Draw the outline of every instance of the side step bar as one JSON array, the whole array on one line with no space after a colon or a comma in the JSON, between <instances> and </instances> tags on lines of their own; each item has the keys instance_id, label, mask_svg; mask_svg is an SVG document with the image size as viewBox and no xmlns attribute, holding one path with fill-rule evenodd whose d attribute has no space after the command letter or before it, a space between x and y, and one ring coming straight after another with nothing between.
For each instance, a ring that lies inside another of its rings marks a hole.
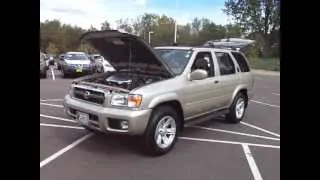
<instances>
[{"instance_id":1,"label":"side step bar","mask_svg":"<svg viewBox=\"0 0 320 180\"><path fill-rule=\"evenodd\" d=\"M229 109L225 109L221 110L210 113L200 116L192 118L188 120L185 120L184 124L184 128L185 127L191 126L202 122L208 121L214 118L222 116L228 113L229 113Z\"/></svg>"}]
</instances>

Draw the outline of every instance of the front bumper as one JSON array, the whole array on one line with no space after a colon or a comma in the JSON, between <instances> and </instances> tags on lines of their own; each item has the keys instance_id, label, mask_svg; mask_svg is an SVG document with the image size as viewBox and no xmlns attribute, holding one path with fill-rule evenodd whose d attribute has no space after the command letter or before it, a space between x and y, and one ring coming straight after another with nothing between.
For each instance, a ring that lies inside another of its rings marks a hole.
<instances>
[{"instance_id":1,"label":"front bumper","mask_svg":"<svg viewBox=\"0 0 320 180\"><path fill-rule=\"evenodd\" d=\"M73 74L90 74L94 72L95 70L95 68L93 67L83 67L79 69L77 67L69 66L65 66L63 67L64 73Z\"/></svg>"},{"instance_id":2,"label":"front bumper","mask_svg":"<svg viewBox=\"0 0 320 180\"><path fill-rule=\"evenodd\" d=\"M66 113L70 116L76 118L76 111L77 111L89 114L89 122L88 127L92 129L98 130L102 132L108 133L108 132L112 133L116 133L134 135L139 135L143 134L147 126L148 121L151 113L151 109L145 110L133 110L121 109L99 106L85 101L72 98L70 95L66 95L64 99L64 103L63 103ZM125 130L112 128L110 125L112 119L112 121L122 120L126 120L128 123L128 129ZM92 120L90 117L96 117ZM80 121L76 120L80 123L81 125Z\"/></svg>"}]
</instances>

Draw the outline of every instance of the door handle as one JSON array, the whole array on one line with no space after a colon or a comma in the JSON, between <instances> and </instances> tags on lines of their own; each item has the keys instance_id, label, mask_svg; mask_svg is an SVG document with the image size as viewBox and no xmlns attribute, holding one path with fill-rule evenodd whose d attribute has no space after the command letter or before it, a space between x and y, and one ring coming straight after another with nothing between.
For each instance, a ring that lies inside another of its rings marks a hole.
<instances>
[{"instance_id":1,"label":"door handle","mask_svg":"<svg viewBox=\"0 0 320 180\"><path fill-rule=\"evenodd\" d=\"M215 85L216 84L220 82L217 80L214 81Z\"/></svg>"}]
</instances>

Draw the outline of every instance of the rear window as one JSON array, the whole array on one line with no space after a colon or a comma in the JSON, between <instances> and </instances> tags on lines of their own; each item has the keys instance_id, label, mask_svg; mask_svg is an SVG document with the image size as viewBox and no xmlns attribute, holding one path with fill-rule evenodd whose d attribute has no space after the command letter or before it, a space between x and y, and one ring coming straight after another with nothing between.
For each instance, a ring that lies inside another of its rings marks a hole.
<instances>
[{"instance_id":1,"label":"rear window","mask_svg":"<svg viewBox=\"0 0 320 180\"><path fill-rule=\"evenodd\" d=\"M87 56L84 54L66 54L64 58L67 60L88 60L89 59L88 56Z\"/></svg>"},{"instance_id":2,"label":"rear window","mask_svg":"<svg viewBox=\"0 0 320 180\"><path fill-rule=\"evenodd\" d=\"M231 53L234 57L238 64L240 68L241 72L249 72L250 70L247 62L244 57L241 53L233 52L231 52Z\"/></svg>"},{"instance_id":3,"label":"rear window","mask_svg":"<svg viewBox=\"0 0 320 180\"><path fill-rule=\"evenodd\" d=\"M220 71L220 75L226 75L235 74L235 66L233 62L233 61L228 53L222 52L215 52L215 54L217 58L218 63Z\"/></svg>"}]
</instances>

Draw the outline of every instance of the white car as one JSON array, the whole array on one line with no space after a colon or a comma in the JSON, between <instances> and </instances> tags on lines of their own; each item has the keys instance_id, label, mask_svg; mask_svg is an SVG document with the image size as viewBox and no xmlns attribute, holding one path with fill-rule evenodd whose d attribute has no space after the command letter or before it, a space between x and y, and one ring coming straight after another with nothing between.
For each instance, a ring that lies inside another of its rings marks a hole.
<instances>
[{"instance_id":1,"label":"white car","mask_svg":"<svg viewBox=\"0 0 320 180\"><path fill-rule=\"evenodd\" d=\"M96 72L96 64L90 60L89 56L86 53L82 52L68 52L64 54L64 58L62 59L60 63L61 65L61 71L63 75L63 77L66 77L73 74L92 74Z\"/></svg>"},{"instance_id":2,"label":"white car","mask_svg":"<svg viewBox=\"0 0 320 180\"><path fill-rule=\"evenodd\" d=\"M103 68L100 71L102 72L115 71L115 70L112 66L104 57L99 54L94 54L90 57L94 58L92 59L100 63L101 63Z\"/></svg>"}]
</instances>

